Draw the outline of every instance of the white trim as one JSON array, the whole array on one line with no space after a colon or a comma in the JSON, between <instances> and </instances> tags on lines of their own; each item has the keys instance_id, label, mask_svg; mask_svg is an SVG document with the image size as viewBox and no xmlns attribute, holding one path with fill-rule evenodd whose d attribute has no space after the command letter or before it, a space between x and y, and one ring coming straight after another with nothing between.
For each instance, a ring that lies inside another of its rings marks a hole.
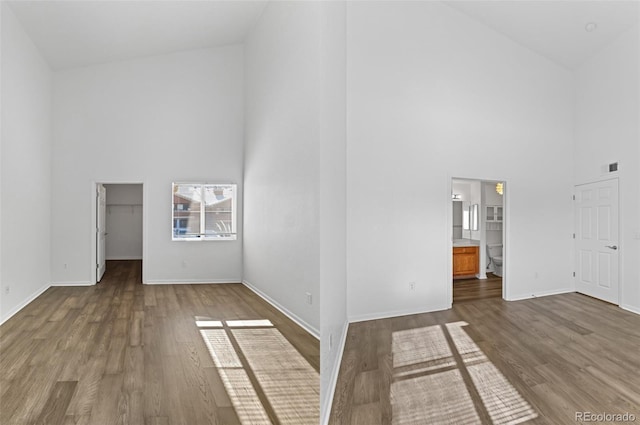
<instances>
[{"instance_id":1,"label":"white trim","mask_svg":"<svg viewBox=\"0 0 640 425\"><path fill-rule=\"evenodd\" d=\"M4 323L11 318L21 310L33 301L48 289L50 288L50 285L45 285L39 289L32 294L24 301L13 308L7 314L2 317L0 321L0 325Z\"/></svg>"},{"instance_id":2,"label":"white trim","mask_svg":"<svg viewBox=\"0 0 640 425\"><path fill-rule=\"evenodd\" d=\"M94 284L97 283L97 273L96 262L97 258L96 239L96 222L97 212L95 195L99 184L108 185L141 185L143 194L142 209L142 230L142 262L142 282L146 284L147 268L147 260L148 250L147 252L148 218L149 208L144 207L148 204L147 185L144 180L138 181L118 181L97 179L91 181L91 198L90 243L90 271L89 275L93 281Z\"/></svg>"},{"instance_id":3,"label":"white trim","mask_svg":"<svg viewBox=\"0 0 640 425\"><path fill-rule=\"evenodd\" d=\"M53 287L77 286L93 286L96 284L89 281L73 281L69 282L52 282L51 285Z\"/></svg>"},{"instance_id":4,"label":"white trim","mask_svg":"<svg viewBox=\"0 0 640 425\"><path fill-rule=\"evenodd\" d=\"M217 237L219 236L204 236L190 237L176 238L172 236L172 242L191 242L214 241L233 241L237 240L237 235L234 234L233 236Z\"/></svg>"},{"instance_id":5,"label":"white trim","mask_svg":"<svg viewBox=\"0 0 640 425\"><path fill-rule=\"evenodd\" d=\"M143 217L142 230L142 267L141 274L142 272L141 280L143 284L147 283L148 269L148 225L148 213L149 209L148 194L148 185L143 180L142 184L143 200L143 209L142 213Z\"/></svg>"},{"instance_id":6,"label":"white trim","mask_svg":"<svg viewBox=\"0 0 640 425\"><path fill-rule=\"evenodd\" d=\"M507 282L507 266L510 248L510 243L507 243L509 231L507 224L510 223L510 217L507 217L507 213L511 210L509 193L507 180L492 178L464 177L456 177L452 174L447 174L448 178L447 189L447 205L446 214L447 226L446 235L447 233L446 245L450 254L446 265L446 273L452 277L448 281L446 292L447 298L451 306L453 303L453 276L451 272L453 265L452 218L452 204L451 195L453 187L453 180L462 180L480 182L481 186L485 183L502 183L504 191L502 198L503 216L502 241L504 262L502 277L502 299L509 301ZM481 196L480 206L482 207L480 213L481 226L479 247L480 265L486 256L486 246L486 223L483 219L486 213L485 209L486 205L483 204L484 198ZM484 270L480 270L480 273L474 276L479 279L486 279L486 265ZM483 243L482 235L485 235Z\"/></svg>"},{"instance_id":7,"label":"white trim","mask_svg":"<svg viewBox=\"0 0 640 425\"><path fill-rule=\"evenodd\" d=\"M619 307L624 310L640 315L640 308L628 305L622 305L622 303Z\"/></svg>"},{"instance_id":8,"label":"white trim","mask_svg":"<svg viewBox=\"0 0 640 425\"><path fill-rule=\"evenodd\" d=\"M451 309L451 305L448 306L436 307L433 309L428 310L420 309L413 310L395 311L382 312L366 314L349 316L348 319L349 323L353 323L365 321L399 317L417 314L430 313Z\"/></svg>"},{"instance_id":9,"label":"white trim","mask_svg":"<svg viewBox=\"0 0 640 425\"><path fill-rule=\"evenodd\" d=\"M173 182L172 185L171 219L172 227L171 235L172 241L186 241L190 242L201 241L233 241L237 240L237 199L238 185L235 183L231 183L181 182ZM178 237L174 234L173 227L176 211L173 197L176 192L176 186L187 186L200 186L200 198L203 205L200 209L200 234L196 237ZM206 210L205 206L206 202L204 193L207 186L232 186L231 209L231 232L226 236L206 235Z\"/></svg>"},{"instance_id":10,"label":"white trim","mask_svg":"<svg viewBox=\"0 0 640 425\"><path fill-rule=\"evenodd\" d=\"M320 338L320 334L319 330L312 326L280 304L276 301L260 290L246 280L242 280L242 284L273 306L290 319L300 326L314 337L319 340Z\"/></svg>"},{"instance_id":11,"label":"white trim","mask_svg":"<svg viewBox=\"0 0 640 425\"><path fill-rule=\"evenodd\" d=\"M349 326L349 322L346 320L343 326L342 336L340 339L340 344L338 348L337 356L333 366L328 384L328 393L326 405L322 410L324 413L321 419L321 424L328 425L330 417L331 410L339 373L344 353L344 349L346 345L347 335Z\"/></svg>"},{"instance_id":12,"label":"white trim","mask_svg":"<svg viewBox=\"0 0 640 425\"><path fill-rule=\"evenodd\" d=\"M523 294L511 297L505 301L516 301L536 298L549 296L577 292L572 288L566 288L562 289L549 291L545 291L531 294Z\"/></svg>"},{"instance_id":13,"label":"white trim","mask_svg":"<svg viewBox=\"0 0 640 425\"><path fill-rule=\"evenodd\" d=\"M140 256L118 256L116 257L111 257L105 258L106 261L110 261L129 260L142 260L142 257Z\"/></svg>"},{"instance_id":14,"label":"white trim","mask_svg":"<svg viewBox=\"0 0 640 425\"><path fill-rule=\"evenodd\" d=\"M229 279L210 279L206 280L200 279L151 279L150 281L144 282L144 284L151 285L179 284L238 284L242 281L237 278L231 278Z\"/></svg>"}]
</instances>

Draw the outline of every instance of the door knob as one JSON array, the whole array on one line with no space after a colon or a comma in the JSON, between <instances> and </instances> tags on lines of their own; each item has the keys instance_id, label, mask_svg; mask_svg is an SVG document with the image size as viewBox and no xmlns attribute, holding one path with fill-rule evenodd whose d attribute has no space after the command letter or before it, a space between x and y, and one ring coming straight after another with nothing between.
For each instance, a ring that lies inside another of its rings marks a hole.
<instances>
[{"instance_id":1,"label":"door knob","mask_svg":"<svg viewBox=\"0 0 640 425\"><path fill-rule=\"evenodd\" d=\"M609 248L613 250L617 250L619 248L615 245L611 246L607 246L605 247Z\"/></svg>"}]
</instances>

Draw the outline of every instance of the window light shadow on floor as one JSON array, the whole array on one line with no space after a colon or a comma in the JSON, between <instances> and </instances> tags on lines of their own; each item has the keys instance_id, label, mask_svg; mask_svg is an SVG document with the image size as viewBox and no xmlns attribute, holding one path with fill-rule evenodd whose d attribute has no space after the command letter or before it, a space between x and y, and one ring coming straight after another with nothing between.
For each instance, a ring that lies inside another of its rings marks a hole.
<instances>
[{"instance_id":1,"label":"window light shadow on floor","mask_svg":"<svg viewBox=\"0 0 640 425\"><path fill-rule=\"evenodd\" d=\"M271 424L269 412L276 417L279 424L310 424L319 422L319 374L269 320L234 320L222 321L196 317L196 324L213 360L222 381L242 424Z\"/></svg>"},{"instance_id":2,"label":"window light shadow on floor","mask_svg":"<svg viewBox=\"0 0 640 425\"><path fill-rule=\"evenodd\" d=\"M465 322L456 322L394 332L392 338L393 366L394 370L391 388L392 421L393 425L417 425L429 423L450 424L474 424L487 422L487 417L494 425L517 424L536 418L537 414L497 368L490 361L464 330Z\"/></svg>"}]
</instances>

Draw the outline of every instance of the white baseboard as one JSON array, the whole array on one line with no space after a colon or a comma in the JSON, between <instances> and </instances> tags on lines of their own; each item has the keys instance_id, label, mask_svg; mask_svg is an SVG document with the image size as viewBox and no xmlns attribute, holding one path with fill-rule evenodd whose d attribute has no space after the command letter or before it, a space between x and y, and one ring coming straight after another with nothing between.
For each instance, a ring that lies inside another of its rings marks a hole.
<instances>
[{"instance_id":1,"label":"white baseboard","mask_svg":"<svg viewBox=\"0 0 640 425\"><path fill-rule=\"evenodd\" d=\"M63 286L92 286L96 284L89 282L91 281L73 281L71 282L52 282L51 285L52 286L58 287Z\"/></svg>"},{"instance_id":2,"label":"white baseboard","mask_svg":"<svg viewBox=\"0 0 640 425\"><path fill-rule=\"evenodd\" d=\"M364 321L383 319L418 314L429 313L446 310L451 308L451 306L439 306L432 309L421 309L411 310L393 311L381 312L368 314L356 315L348 316L348 322L353 323Z\"/></svg>"},{"instance_id":3,"label":"white baseboard","mask_svg":"<svg viewBox=\"0 0 640 425\"><path fill-rule=\"evenodd\" d=\"M627 305L620 304L619 307L625 310L636 314L640 314L640 308Z\"/></svg>"},{"instance_id":4,"label":"white baseboard","mask_svg":"<svg viewBox=\"0 0 640 425\"><path fill-rule=\"evenodd\" d=\"M42 287L29 296L27 299L12 309L0 319L0 325L4 323L16 314L34 300L44 292L51 287L47 284Z\"/></svg>"},{"instance_id":5,"label":"white baseboard","mask_svg":"<svg viewBox=\"0 0 640 425\"><path fill-rule=\"evenodd\" d=\"M507 301L516 301L535 298L543 297L562 294L575 292L574 288L565 288L559 290L547 291L539 292L531 294L522 294L506 298Z\"/></svg>"},{"instance_id":6,"label":"white baseboard","mask_svg":"<svg viewBox=\"0 0 640 425\"><path fill-rule=\"evenodd\" d=\"M145 281L144 284L153 285L159 285L186 284L225 284L232 283L237 284L241 282L241 279L236 279L230 278L232 279L208 279L210 280L194 279L150 279L149 281Z\"/></svg>"},{"instance_id":7,"label":"white baseboard","mask_svg":"<svg viewBox=\"0 0 640 425\"><path fill-rule=\"evenodd\" d=\"M280 304L269 296L254 286L246 280L242 280L242 284L273 306L290 319L300 326L317 339L320 340L320 334L319 330L312 326Z\"/></svg>"},{"instance_id":8,"label":"white baseboard","mask_svg":"<svg viewBox=\"0 0 640 425\"><path fill-rule=\"evenodd\" d=\"M348 331L349 323L347 320L344 324L336 359L337 359L333 366L328 384L329 392L326 404L321 411L323 415L321 419L321 424L328 425L334 396L335 394L339 372L343 357Z\"/></svg>"}]
</instances>

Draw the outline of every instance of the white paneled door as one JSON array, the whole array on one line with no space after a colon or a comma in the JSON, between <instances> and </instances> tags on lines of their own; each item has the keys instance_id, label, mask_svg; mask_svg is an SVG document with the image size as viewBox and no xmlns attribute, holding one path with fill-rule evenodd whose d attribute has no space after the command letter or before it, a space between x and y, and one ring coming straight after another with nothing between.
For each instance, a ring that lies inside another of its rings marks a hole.
<instances>
[{"instance_id":1,"label":"white paneled door","mask_svg":"<svg viewBox=\"0 0 640 425\"><path fill-rule=\"evenodd\" d=\"M576 290L581 293L616 304L618 304L619 270L619 254L620 250L618 236L619 229L618 218L618 180L615 179L575 186L575 206L576 228L575 242L576 280Z\"/></svg>"},{"instance_id":2,"label":"white paneled door","mask_svg":"<svg viewBox=\"0 0 640 425\"><path fill-rule=\"evenodd\" d=\"M96 276L96 281L99 282L102 278L106 270L106 188L101 184L97 184L96 203L96 209L97 213L96 222L96 241L97 245L96 248L97 258L96 265L97 269Z\"/></svg>"}]
</instances>

